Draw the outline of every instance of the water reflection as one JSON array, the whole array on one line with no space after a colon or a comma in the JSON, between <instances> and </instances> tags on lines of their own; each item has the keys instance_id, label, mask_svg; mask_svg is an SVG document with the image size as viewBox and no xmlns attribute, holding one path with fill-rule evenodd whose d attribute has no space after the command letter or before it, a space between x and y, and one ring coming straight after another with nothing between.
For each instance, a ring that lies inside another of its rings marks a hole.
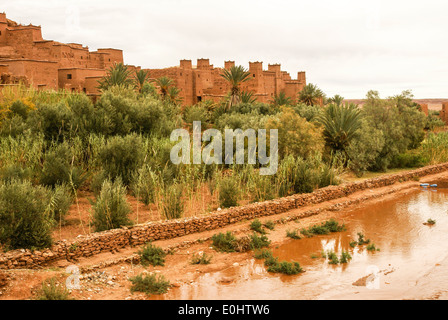
<instances>
[{"instance_id":1,"label":"water reflection","mask_svg":"<svg viewBox=\"0 0 448 320\"><path fill-rule=\"evenodd\" d=\"M347 231L330 235L296 240L289 240L277 248L273 249L274 255L283 260L300 262L306 273L295 276L288 276L268 273L261 261L252 260L246 265L239 267L232 267L220 272L205 274L194 285L184 285L158 298L167 299L305 299L316 298L325 293L332 292L341 292L351 289L354 281L365 276L366 268L373 265L382 270L389 269L394 271L395 283L404 288L409 285L415 285L415 279L425 272L442 258L448 256L448 217L446 204L448 199L448 189L441 188L436 190L418 190L392 200L379 201L371 205L358 207L341 213L339 220L346 224ZM347 264L331 266L326 259L321 258L321 251L333 251L339 254L343 251L349 251L353 259ZM367 252L366 246L351 248L349 242L357 240L357 232L361 232L382 251L376 252ZM430 218L437 220L435 227L429 227L422 224Z\"/></svg>"}]
</instances>

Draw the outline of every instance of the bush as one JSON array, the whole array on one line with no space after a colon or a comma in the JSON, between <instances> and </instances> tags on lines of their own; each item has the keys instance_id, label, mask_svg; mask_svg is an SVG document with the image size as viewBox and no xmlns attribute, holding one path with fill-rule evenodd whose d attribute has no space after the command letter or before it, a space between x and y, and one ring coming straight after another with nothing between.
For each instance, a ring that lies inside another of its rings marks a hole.
<instances>
[{"instance_id":1,"label":"bush","mask_svg":"<svg viewBox=\"0 0 448 320\"><path fill-rule=\"evenodd\" d=\"M72 111L63 103L56 103L52 104L43 104L29 114L27 123L33 132L42 132L46 141L53 141L62 142L65 138L69 136L71 129Z\"/></svg>"},{"instance_id":2,"label":"bush","mask_svg":"<svg viewBox=\"0 0 448 320\"><path fill-rule=\"evenodd\" d=\"M390 167L393 168L415 168L425 166L428 161L424 155L416 153L407 152L405 153L399 154L394 157L391 162Z\"/></svg>"},{"instance_id":3,"label":"bush","mask_svg":"<svg viewBox=\"0 0 448 320\"><path fill-rule=\"evenodd\" d=\"M275 228L275 223L271 220L267 221L264 225L264 227L265 227L270 230L274 230Z\"/></svg>"},{"instance_id":4,"label":"bush","mask_svg":"<svg viewBox=\"0 0 448 320\"><path fill-rule=\"evenodd\" d=\"M120 179L113 182L107 179L103 183L100 194L93 206L94 213L93 222L96 231L102 231L117 228L131 224L129 217L131 209L126 197L126 189L122 184Z\"/></svg>"},{"instance_id":5,"label":"bush","mask_svg":"<svg viewBox=\"0 0 448 320\"><path fill-rule=\"evenodd\" d=\"M32 175L32 170L29 169L31 168L25 168L22 166L18 164L10 164L0 169L0 179L4 182L9 182L13 180L27 180L31 179Z\"/></svg>"},{"instance_id":6,"label":"bush","mask_svg":"<svg viewBox=\"0 0 448 320\"><path fill-rule=\"evenodd\" d=\"M56 186L52 192L50 203L50 206L53 217L57 223L62 222L67 214L72 203L72 195L71 188L65 184Z\"/></svg>"},{"instance_id":7,"label":"bush","mask_svg":"<svg viewBox=\"0 0 448 320\"><path fill-rule=\"evenodd\" d=\"M183 187L182 185L176 183L165 187L162 192L162 197L159 202L159 207L163 216L168 220L173 219L178 219L182 217L184 209L184 200L182 199Z\"/></svg>"},{"instance_id":8,"label":"bush","mask_svg":"<svg viewBox=\"0 0 448 320\"><path fill-rule=\"evenodd\" d=\"M140 257L140 261L142 265L146 267L146 266L150 265L155 266L164 266L166 254L162 248L155 246L151 244L148 244L143 247L141 251L137 251Z\"/></svg>"},{"instance_id":9,"label":"bush","mask_svg":"<svg viewBox=\"0 0 448 320\"><path fill-rule=\"evenodd\" d=\"M135 173L132 183L131 188L133 192L134 196L135 196L146 205L148 205L156 200L156 190L157 186L160 182L159 180L159 176L154 173L148 165L145 165Z\"/></svg>"},{"instance_id":10,"label":"bush","mask_svg":"<svg viewBox=\"0 0 448 320\"><path fill-rule=\"evenodd\" d=\"M144 276L141 274L129 279L132 283L131 292L143 292L147 294L161 294L166 293L169 287L171 286L169 281L165 279L164 275L160 275L152 274Z\"/></svg>"},{"instance_id":11,"label":"bush","mask_svg":"<svg viewBox=\"0 0 448 320\"><path fill-rule=\"evenodd\" d=\"M270 241L265 235L259 236L258 235L258 234L254 232L250 237L251 241L250 243L250 247L252 250L259 249L264 248L262 247L267 247L269 246L271 242Z\"/></svg>"},{"instance_id":12,"label":"bush","mask_svg":"<svg viewBox=\"0 0 448 320\"><path fill-rule=\"evenodd\" d=\"M255 252L255 259L264 259L273 258L273 254L271 250L267 249L263 249Z\"/></svg>"},{"instance_id":13,"label":"bush","mask_svg":"<svg viewBox=\"0 0 448 320\"><path fill-rule=\"evenodd\" d=\"M292 230L294 231L287 230L287 234L286 232L287 237L297 240L301 239L301 237L298 232L297 230Z\"/></svg>"},{"instance_id":14,"label":"bush","mask_svg":"<svg viewBox=\"0 0 448 320\"><path fill-rule=\"evenodd\" d=\"M257 232L261 234L265 234L266 233L265 230L262 229L263 226L260 220L258 219L256 219L251 223L250 228L250 229Z\"/></svg>"},{"instance_id":15,"label":"bush","mask_svg":"<svg viewBox=\"0 0 448 320\"><path fill-rule=\"evenodd\" d=\"M19 181L13 180L0 185L0 242L10 249L29 248L27 249L49 247L52 243L52 238L51 233L54 222L49 209L49 191L42 187L33 187L29 181Z\"/></svg>"},{"instance_id":16,"label":"bush","mask_svg":"<svg viewBox=\"0 0 448 320\"><path fill-rule=\"evenodd\" d=\"M113 180L121 178L124 185L128 186L130 183L135 172L140 168L141 168L144 157L144 152L142 140L139 136L132 134L124 137L116 136L108 139L105 145L100 148L98 155L98 160L101 167L104 171L105 175L109 177Z\"/></svg>"},{"instance_id":17,"label":"bush","mask_svg":"<svg viewBox=\"0 0 448 320\"><path fill-rule=\"evenodd\" d=\"M293 275L298 274L303 272L303 270L298 262L291 262L284 261L280 262L274 263L268 267L267 271L270 272L277 273L281 273L289 275Z\"/></svg>"},{"instance_id":18,"label":"bush","mask_svg":"<svg viewBox=\"0 0 448 320\"><path fill-rule=\"evenodd\" d=\"M39 293L38 294L37 300L69 300L70 292L65 288L65 284L59 284L57 283L55 278L45 280L42 284L42 286Z\"/></svg>"},{"instance_id":19,"label":"bush","mask_svg":"<svg viewBox=\"0 0 448 320\"><path fill-rule=\"evenodd\" d=\"M43 167L41 175L40 182L45 185L53 187L58 184L69 183L70 177L70 169L71 153L68 145L64 143L55 147L49 151L45 154Z\"/></svg>"},{"instance_id":20,"label":"bush","mask_svg":"<svg viewBox=\"0 0 448 320\"><path fill-rule=\"evenodd\" d=\"M239 193L239 191L238 184L235 177L226 177L222 179L221 179L219 183L219 200L221 207L226 208L236 206L238 205Z\"/></svg>"},{"instance_id":21,"label":"bush","mask_svg":"<svg viewBox=\"0 0 448 320\"><path fill-rule=\"evenodd\" d=\"M230 232L225 233L227 234L220 233L212 236L212 240L213 246L217 251L226 252L235 252L234 244L236 240L235 236Z\"/></svg>"},{"instance_id":22,"label":"bush","mask_svg":"<svg viewBox=\"0 0 448 320\"><path fill-rule=\"evenodd\" d=\"M192 257L191 264L195 265L196 264L210 264L212 258L213 257L206 254L207 253L203 253L201 254L194 254Z\"/></svg>"}]
</instances>

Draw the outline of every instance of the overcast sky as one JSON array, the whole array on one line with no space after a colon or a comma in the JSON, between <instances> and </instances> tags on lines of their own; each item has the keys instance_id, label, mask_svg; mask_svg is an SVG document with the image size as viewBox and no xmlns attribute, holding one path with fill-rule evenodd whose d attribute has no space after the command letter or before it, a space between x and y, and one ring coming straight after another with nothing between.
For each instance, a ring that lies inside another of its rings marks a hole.
<instances>
[{"instance_id":1,"label":"overcast sky","mask_svg":"<svg viewBox=\"0 0 448 320\"><path fill-rule=\"evenodd\" d=\"M383 98L411 88L416 98L448 98L448 1L354 0L307 0L228 0L224 1L202 0L18 0L9 1L2 0L0 11L5 11L10 19L25 24L41 25L44 39L81 43L95 50L103 47L124 49L125 63L149 68L160 68L178 65L180 59L192 59L194 65L197 58L209 58L211 63L219 67L223 66L225 60L233 60L247 68L249 61L263 61L265 70L268 63L281 63L283 68L295 79L298 71L306 71L308 83L315 83L328 95L340 94L346 98L363 98L369 89L378 90Z\"/></svg>"}]
</instances>

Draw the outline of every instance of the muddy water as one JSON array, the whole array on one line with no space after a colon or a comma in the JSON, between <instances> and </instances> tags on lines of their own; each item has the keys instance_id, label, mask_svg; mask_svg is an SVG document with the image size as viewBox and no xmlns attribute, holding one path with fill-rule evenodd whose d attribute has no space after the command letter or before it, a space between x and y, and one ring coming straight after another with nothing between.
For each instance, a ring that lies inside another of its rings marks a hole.
<instances>
[{"instance_id":1,"label":"muddy water","mask_svg":"<svg viewBox=\"0 0 448 320\"><path fill-rule=\"evenodd\" d=\"M298 240L287 240L272 251L281 260L298 261L307 272L299 275L291 276L268 273L261 260L249 260L244 266L233 266L221 272L203 274L196 283L175 288L159 298L166 299L367 299L417 299L437 297L448 292L448 188L430 189L422 188L390 200L382 201L341 212L337 220L346 222L347 231L326 236L320 236ZM352 259L348 264L333 266L321 257L322 250L332 250L340 254L342 250L350 252ZM366 246L351 248L349 242L357 239L357 232L363 232L381 251L371 252L366 250ZM436 224L432 226L423 225L430 218L436 220ZM314 254L320 258L310 258Z\"/></svg>"}]
</instances>

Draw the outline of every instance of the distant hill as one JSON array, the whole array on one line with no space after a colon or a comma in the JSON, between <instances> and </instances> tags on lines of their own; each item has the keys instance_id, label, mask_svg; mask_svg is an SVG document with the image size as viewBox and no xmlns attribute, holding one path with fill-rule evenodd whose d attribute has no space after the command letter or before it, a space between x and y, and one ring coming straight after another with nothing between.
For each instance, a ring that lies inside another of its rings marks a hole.
<instances>
[{"instance_id":1,"label":"distant hill","mask_svg":"<svg viewBox=\"0 0 448 320\"><path fill-rule=\"evenodd\" d=\"M431 110L441 110L442 106L442 103L447 102L448 102L448 98L442 98L438 99L414 99L413 101L420 104L421 103L428 104L428 108ZM366 99L345 99L344 102L352 103L357 104L362 106L364 104L365 100Z\"/></svg>"}]
</instances>

